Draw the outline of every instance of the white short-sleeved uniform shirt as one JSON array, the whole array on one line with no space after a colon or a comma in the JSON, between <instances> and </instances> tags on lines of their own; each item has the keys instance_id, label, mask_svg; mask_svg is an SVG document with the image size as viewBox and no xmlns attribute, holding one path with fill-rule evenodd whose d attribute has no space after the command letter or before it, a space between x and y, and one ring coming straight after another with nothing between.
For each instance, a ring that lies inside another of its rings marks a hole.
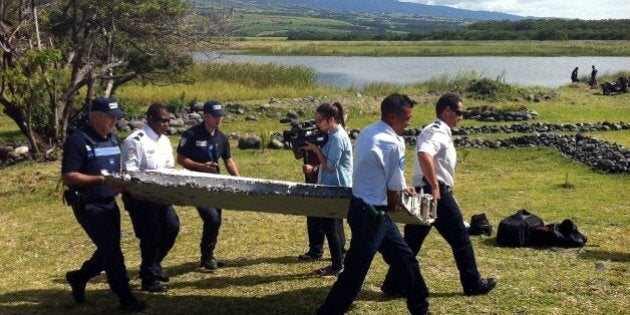
<instances>
[{"instance_id":1,"label":"white short-sleeved uniform shirt","mask_svg":"<svg viewBox=\"0 0 630 315\"><path fill-rule=\"evenodd\" d=\"M389 125L382 121L380 121L365 128L360 133L354 145L353 181L352 191L354 196L360 198L365 202L377 206L387 206L387 190L400 191L406 189L406 185L404 176L405 156L405 144L403 138L397 135L395 131Z\"/></svg>"},{"instance_id":2,"label":"white short-sleeved uniform shirt","mask_svg":"<svg viewBox=\"0 0 630 315\"><path fill-rule=\"evenodd\" d=\"M135 131L127 137L123 143L123 169L130 171L136 171L153 170L174 167L174 159L172 146L168 137L164 135L159 135L146 123L143 128Z\"/></svg>"},{"instance_id":3,"label":"white short-sleeved uniform shirt","mask_svg":"<svg viewBox=\"0 0 630 315\"><path fill-rule=\"evenodd\" d=\"M420 167L417 154L422 151L432 156L438 180L449 186L454 187L454 176L457 156L454 144L452 138L451 128L444 122L437 117L434 121L425 127L417 138L416 147L416 154L414 154L414 174L412 182L415 187L424 185L429 183L423 183L422 179L424 175Z\"/></svg>"}]
</instances>

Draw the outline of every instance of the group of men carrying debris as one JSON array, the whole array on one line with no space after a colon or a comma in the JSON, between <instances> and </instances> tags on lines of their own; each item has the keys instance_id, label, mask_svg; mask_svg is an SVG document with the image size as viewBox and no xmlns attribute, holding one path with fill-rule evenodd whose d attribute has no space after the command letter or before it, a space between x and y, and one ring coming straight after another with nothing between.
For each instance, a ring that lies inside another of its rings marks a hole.
<instances>
[{"instance_id":1,"label":"group of men carrying debris","mask_svg":"<svg viewBox=\"0 0 630 315\"><path fill-rule=\"evenodd\" d=\"M413 314L429 314L428 289L422 277L416 256L432 226L406 225L404 236L386 212L400 211L400 201L403 194L429 193L438 201L437 218L433 224L451 246L460 275L461 284L466 295L480 295L489 293L498 283L495 278L482 278L477 268L474 252L459 207L452 194L456 157L451 131L462 119L463 103L459 95L448 93L440 97L436 105L436 119L424 128L418 138L414 159L415 168L412 187L407 186L404 175L405 161L405 143L402 138L412 116L415 102L405 95L393 94L381 101L381 120L363 129L355 143L352 176L352 195L347 216L352 235L350 245L343 261L343 269L321 307L317 310L317 314L342 314L347 311L359 292L376 252L380 252L390 268L381 289L385 295L406 297L408 310ZM123 189L101 174L103 169L111 173L121 170L120 156L125 170L141 170L174 167L172 148L165 134L170 118L167 108L158 104L152 105L147 112L147 125L131 134L122 144L113 132L117 121L123 115L115 99L98 97L92 101L89 124L75 132L64 144L62 167L62 180L69 188L66 199L71 206L78 221L96 246L93 256L78 270L67 272L66 278L72 289L72 296L77 303L85 303L85 288L88 280L105 270L111 290L118 295L122 310L137 312L146 309L146 304L132 294L120 244L120 212L114 197ZM142 289L151 292L165 292L169 278L160 265L172 246L179 230L179 220L171 206L156 204L123 191L123 201L130 215L136 236L140 239ZM219 129L224 113L221 103L212 100L204 105L203 122L183 133L177 149L177 162L189 170L214 173L219 173L218 159L222 158L229 174L239 176L238 168L232 158L229 141ZM213 254L221 221L221 209L197 208L204 222L201 245L201 267L214 270L221 265Z\"/></svg>"}]
</instances>

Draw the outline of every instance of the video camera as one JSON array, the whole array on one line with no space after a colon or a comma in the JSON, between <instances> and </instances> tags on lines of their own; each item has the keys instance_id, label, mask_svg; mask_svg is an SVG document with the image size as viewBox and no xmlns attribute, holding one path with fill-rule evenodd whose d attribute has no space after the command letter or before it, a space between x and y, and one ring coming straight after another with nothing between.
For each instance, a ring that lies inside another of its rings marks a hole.
<instances>
[{"instance_id":1,"label":"video camera","mask_svg":"<svg viewBox=\"0 0 630 315\"><path fill-rule=\"evenodd\" d=\"M316 124L314 118L309 120L301 121L292 120L290 123L291 129L283 131L283 139L285 143L290 143L291 148L295 152L301 147L305 146L307 142L315 144L321 147L328 141L328 134L319 129Z\"/></svg>"}]
</instances>

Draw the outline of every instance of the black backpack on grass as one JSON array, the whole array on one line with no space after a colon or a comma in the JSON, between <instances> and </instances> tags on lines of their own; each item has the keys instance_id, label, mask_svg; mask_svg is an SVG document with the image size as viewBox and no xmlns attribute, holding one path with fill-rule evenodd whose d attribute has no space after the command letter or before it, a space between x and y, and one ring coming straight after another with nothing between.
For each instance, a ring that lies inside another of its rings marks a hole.
<instances>
[{"instance_id":1,"label":"black backpack on grass","mask_svg":"<svg viewBox=\"0 0 630 315\"><path fill-rule=\"evenodd\" d=\"M584 247L587 241L587 237L582 234L574 223L569 219L565 219L561 224L553 223L534 229L530 238L530 244L534 246L546 246L569 247Z\"/></svg>"},{"instance_id":2,"label":"black backpack on grass","mask_svg":"<svg viewBox=\"0 0 630 315\"><path fill-rule=\"evenodd\" d=\"M530 213L526 209L521 209L514 214L502 220L501 221L498 227L497 236L497 244L503 246L519 247L530 245L530 237L533 230L544 226L543 220L539 217Z\"/></svg>"}]
</instances>

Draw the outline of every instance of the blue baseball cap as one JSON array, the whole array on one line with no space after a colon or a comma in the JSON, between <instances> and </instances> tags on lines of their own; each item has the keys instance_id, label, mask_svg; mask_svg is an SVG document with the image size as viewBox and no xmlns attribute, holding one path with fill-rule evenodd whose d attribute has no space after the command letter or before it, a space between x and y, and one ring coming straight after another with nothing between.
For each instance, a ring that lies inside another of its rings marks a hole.
<instances>
[{"instance_id":1,"label":"blue baseball cap","mask_svg":"<svg viewBox=\"0 0 630 315\"><path fill-rule=\"evenodd\" d=\"M124 112L119 108L116 100L112 98L99 97L92 100L91 105L91 111L96 111L103 112L113 117L120 118L124 116Z\"/></svg>"},{"instance_id":2,"label":"blue baseball cap","mask_svg":"<svg viewBox=\"0 0 630 315\"><path fill-rule=\"evenodd\" d=\"M208 113L214 117L223 116L225 115L222 104L219 101L213 100L205 103L203 109L204 113Z\"/></svg>"}]
</instances>

